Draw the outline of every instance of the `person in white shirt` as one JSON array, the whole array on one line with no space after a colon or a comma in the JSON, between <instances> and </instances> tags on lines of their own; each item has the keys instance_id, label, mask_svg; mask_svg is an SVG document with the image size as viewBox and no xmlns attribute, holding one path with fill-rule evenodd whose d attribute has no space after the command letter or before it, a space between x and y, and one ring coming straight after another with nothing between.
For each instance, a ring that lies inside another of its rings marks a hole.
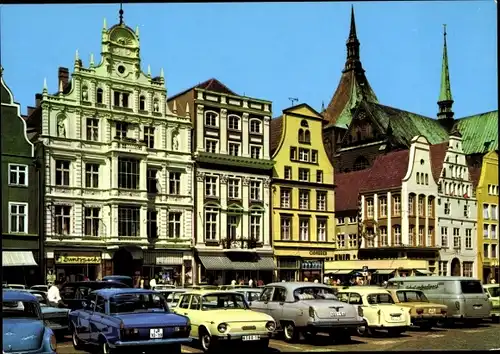
<instances>
[{"instance_id":1,"label":"person in white shirt","mask_svg":"<svg viewBox=\"0 0 500 354\"><path fill-rule=\"evenodd\" d=\"M55 307L65 306L60 295L59 286L59 281L55 281L52 286L48 289L47 297L49 302Z\"/></svg>"},{"instance_id":2,"label":"person in white shirt","mask_svg":"<svg viewBox=\"0 0 500 354\"><path fill-rule=\"evenodd\" d=\"M231 285L236 285L236 280L233 279L231 282Z\"/></svg>"},{"instance_id":3,"label":"person in white shirt","mask_svg":"<svg viewBox=\"0 0 500 354\"><path fill-rule=\"evenodd\" d=\"M154 290L157 284L156 285L156 281L155 277L152 277L152 278L149 283L151 289Z\"/></svg>"},{"instance_id":4,"label":"person in white shirt","mask_svg":"<svg viewBox=\"0 0 500 354\"><path fill-rule=\"evenodd\" d=\"M253 279L250 279L248 283L249 287L253 287Z\"/></svg>"}]
</instances>

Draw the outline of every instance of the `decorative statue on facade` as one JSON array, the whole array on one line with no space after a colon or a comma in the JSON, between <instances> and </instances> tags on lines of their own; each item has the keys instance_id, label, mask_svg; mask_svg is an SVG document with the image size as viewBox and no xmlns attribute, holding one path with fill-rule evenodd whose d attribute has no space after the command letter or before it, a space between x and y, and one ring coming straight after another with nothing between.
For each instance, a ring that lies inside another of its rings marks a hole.
<instances>
[{"instance_id":1,"label":"decorative statue on facade","mask_svg":"<svg viewBox=\"0 0 500 354\"><path fill-rule=\"evenodd\" d=\"M60 137L66 137L65 121L65 117L60 117L58 120L57 133L59 138Z\"/></svg>"},{"instance_id":2,"label":"decorative statue on facade","mask_svg":"<svg viewBox=\"0 0 500 354\"><path fill-rule=\"evenodd\" d=\"M177 127L173 132L172 137L172 146L173 150L177 151L179 148L179 132Z\"/></svg>"}]
</instances>

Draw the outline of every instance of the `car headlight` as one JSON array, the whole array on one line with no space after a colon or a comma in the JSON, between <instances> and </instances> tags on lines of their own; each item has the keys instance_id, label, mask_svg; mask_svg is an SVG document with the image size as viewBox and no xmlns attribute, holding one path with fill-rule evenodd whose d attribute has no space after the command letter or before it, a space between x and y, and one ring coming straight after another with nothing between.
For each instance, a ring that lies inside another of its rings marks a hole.
<instances>
[{"instance_id":1,"label":"car headlight","mask_svg":"<svg viewBox=\"0 0 500 354\"><path fill-rule=\"evenodd\" d=\"M52 351L56 351L57 347L57 342L56 337L54 333L52 333L50 339L50 347Z\"/></svg>"},{"instance_id":2,"label":"car headlight","mask_svg":"<svg viewBox=\"0 0 500 354\"><path fill-rule=\"evenodd\" d=\"M227 330L227 324L225 323L220 323L217 328L220 333L225 333Z\"/></svg>"},{"instance_id":3,"label":"car headlight","mask_svg":"<svg viewBox=\"0 0 500 354\"><path fill-rule=\"evenodd\" d=\"M274 332L276 328L276 325L274 321L268 321L266 324L266 329L271 332Z\"/></svg>"}]
</instances>

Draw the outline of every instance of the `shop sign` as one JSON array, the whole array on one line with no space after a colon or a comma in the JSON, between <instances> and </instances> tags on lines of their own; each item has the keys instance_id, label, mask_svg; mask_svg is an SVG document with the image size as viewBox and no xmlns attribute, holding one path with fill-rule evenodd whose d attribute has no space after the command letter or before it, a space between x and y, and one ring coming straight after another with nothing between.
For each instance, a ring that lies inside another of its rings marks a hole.
<instances>
[{"instance_id":1,"label":"shop sign","mask_svg":"<svg viewBox=\"0 0 500 354\"><path fill-rule=\"evenodd\" d=\"M56 258L56 263L59 264L100 264L101 262L101 257L99 256L75 256L61 255Z\"/></svg>"},{"instance_id":2,"label":"shop sign","mask_svg":"<svg viewBox=\"0 0 500 354\"><path fill-rule=\"evenodd\" d=\"M323 261L317 260L304 260L302 263L302 267L300 268L307 270L321 270L323 267Z\"/></svg>"},{"instance_id":3,"label":"shop sign","mask_svg":"<svg viewBox=\"0 0 500 354\"><path fill-rule=\"evenodd\" d=\"M327 256L327 251L325 250L310 250L309 253L309 255L318 256Z\"/></svg>"},{"instance_id":4,"label":"shop sign","mask_svg":"<svg viewBox=\"0 0 500 354\"><path fill-rule=\"evenodd\" d=\"M157 256L156 259L156 265L162 266L165 265L182 265L183 263L183 257L182 253L171 253L167 254L162 254L161 256Z\"/></svg>"}]
</instances>

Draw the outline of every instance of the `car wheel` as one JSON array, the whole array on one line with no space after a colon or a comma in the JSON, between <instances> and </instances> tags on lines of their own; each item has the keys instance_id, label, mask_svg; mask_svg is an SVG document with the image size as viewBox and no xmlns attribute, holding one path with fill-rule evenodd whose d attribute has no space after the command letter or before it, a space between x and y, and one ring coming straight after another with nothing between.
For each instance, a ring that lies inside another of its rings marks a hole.
<instances>
[{"instance_id":1,"label":"car wheel","mask_svg":"<svg viewBox=\"0 0 500 354\"><path fill-rule=\"evenodd\" d=\"M299 336L299 333L296 328L294 324L291 322L289 322L284 325L284 335L285 341L290 342L298 341L297 340Z\"/></svg>"},{"instance_id":2,"label":"car wheel","mask_svg":"<svg viewBox=\"0 0 500 354\"><path fill-rule=\"evenodd\" d=\"M491 319L493 323L500 323L500 316L493 316Z\"/></svg>"},{"instance_id":3,"label":"car wheel","mask_svg":"<svg viewBox=\"0 0 500 354\"><path fill-rule=\"evenodd\" d=\"M76 331L76 329L74 329L72 335L72 343L75 350L81 350L83 349L83 345L79 338L78 337Z\"/></svg>"},{"instance_id":4,"label":"car wheel","mask_svg":"<svg viewBox=\"0 0 500 354\"><path fill-rule=\"evenodd\" d=\"M211 335L209 334L207 330L203 329L205 330L200 331L200 338L199 338L202 349L205 353L211 352L214 346Z\"/></svg>"},{"instance_id":5,"label":"car wheel","mask_svg":"<svg viewBox=\"0 0 500 354\"><path fill-rule=\"evenodd\" d=\"M366 321L362 326L358 326L357 328L357 332L359 336L371 336L373 335L373 331L368 325Z\"/></svg>"},{"instance_id":6,"label":"car wheel","mask_svg":"<svg viewBox=\"0 0 500 354\"><path fill-rule=\"evenodd\" d=\"M107 341L105 340L102 341L100 348L100 354L112 354L114 352L110 347Z\"/></svg>"}]
</instances>

